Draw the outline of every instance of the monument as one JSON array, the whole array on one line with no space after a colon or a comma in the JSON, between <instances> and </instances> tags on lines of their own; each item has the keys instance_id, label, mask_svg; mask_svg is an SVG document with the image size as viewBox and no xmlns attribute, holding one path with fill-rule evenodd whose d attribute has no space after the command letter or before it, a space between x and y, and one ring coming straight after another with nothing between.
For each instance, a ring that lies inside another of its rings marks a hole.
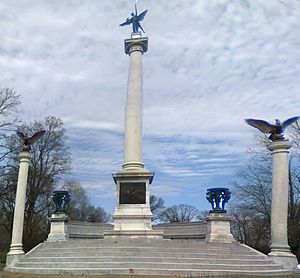
<instances>
[{"instance_id":1,"label":"monument","mask_svg":"<svg viewBox=\"0 0 300 278\"><path fill-rule=\"evenodd\" d=\"M17 134L21 139L23 144L23 148L19 155L20 163L18 178L16 197L14 212L13 224L12 235L12 239L9 252L7 255L7 265L13 264L19 260L24 255L22 239L23 237L23 233L24 217L26 197L26 190L27 184L28 172L30 161L31 156L29 152L31 148L30 146L36 142L40 138L44 135L45 131L41 131L36 133L30 138L18 131Z\"/></svg>"},{"instance_id":2,"label":"monument","mask_svg":"<svg viewBox=\"0 0 300 278\"><path fill-rule=\"evenodd\" d=\"M247 123L258 128L262 131L271 134L270 138L272 142L268 147L273 153L273 190L272 213L272 249L269 257L249 247L235 241L230 232L230 216L226 214L225 206L231 196L229 188L209 188L206 196L212 207L206 222L158 224L154 230L151 223L152 216L149 203L150 189L154 174L145 168L142 155L142 128L143 70L142 59L148 48L148 38L143 36L139 30L144 31L140 23L147 13L147 9L139 15L135 5L135 11L121 26L132 24L133 32L130 38L125 40L125 53L129 55L129 67L125 123L124 162L121 170L112 175L116 185L116 206L114 214L114 224L69 222L65 211L69 198L68 192L63 190L54 192L53 200L57 208L51 218L51 229L47 240L37 246L25 255L22 249L22 239L25 199L30 146L43 132L28 139L22 133L18 134L24 143L23 150L20 154L20 168L16 201L11 249L7 257L6 271L45 274L97 275L156 275L165 275L193 277L221 276L248 277L287 277L294 274L295 260L288 247L286 223L287 215L287 154L291 144L283 136L283 130L297 118L292 118L282 124L278 121L276 125L271 125L265 121L248 119ZM289 269L283 269L283 264Z\"/></svg>"},{"instance_id":3,"label":"monument","mask_svg":"<svg viewBox=\"0 0 300 278\"><path fill-rule=\"evenodd\" d=\"M272 181L271 221L271 251L268 255L277 263L284 265L288 268L295 268L298 263L295 255L291 253L288 243L288 233L287 229L288 213L288 202L289 180L289 169L288 156L289 150L292 146L292 144L289 140L285 138L283 132L288 126L297 121L300 117L294 117L282 122L276 119L276 124L274 125L262 120L252 119L245 119L246 123L260 130L261 132L270 134L269 137L270 143L266 146L272 153L273 160Z\"/></svg>"},{"instance_id":4,"label":"monument","mask_svg":"<svg viewBox=\"0 0 300 278\"><path fill-rule=\"evenodd\" d=\"M133 30L131 38L125 39L124 44L125 53L129 55L129 68L127 88L127 97L125 119L124 163L122 164L122 170L112 175L116 185L116 208L113 216L114 220L114 230L105 232L105 237L120 236L162 238L162 232L152 230L152 226L151 222L152 214L150 208L150 198L149 187L152 182L154 174L144 167L142 155L142 132L143 120L142 116L143 104L143 54L147 52L148 48L148 37L143 37L139 29L144 31L140 23L144 18L147 13L147 10L138 15L137 8L135 4L135 13L123 23L119 26L129 25L132 24Z\"/></svg>"}]
</instances>

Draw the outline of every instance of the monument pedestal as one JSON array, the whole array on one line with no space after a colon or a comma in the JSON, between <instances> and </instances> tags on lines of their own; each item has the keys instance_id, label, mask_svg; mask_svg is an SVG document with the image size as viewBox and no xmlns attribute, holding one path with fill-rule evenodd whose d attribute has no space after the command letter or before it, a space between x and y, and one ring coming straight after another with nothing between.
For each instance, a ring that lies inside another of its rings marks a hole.
<instances>
[{"instance_id":1,"label":"monument pedestal","mask_svg":"<svg viewBox=\"0 0 300 278\"><path fill-rule=\"evenodd\" d=\"M52 215L50 219L51 224L50 231L47 241L51 242L58 241L64 241L68 240L69 237L67 229L67 224L69 219L67 215L64 213L57 213Z\"/></svg>"},{"instance_id":2,"label":"monument pedestal","mask_svg":"<svg viewBox=\"0 0 300 278\"><path fill-rule=\"evenodd\" d=\"M121 236L126 237L137 237L158 238L162 238L163 232L161 231L153 231L151 222L152 216L149 200L150 200L149 191L149 186L153 179L154 174L144 169L138 170L124 170L112 175L116 184L116 206L114 216L114 230L104 232L104 237L117 237Z\"/></svg>"},{"instance_id":3,"label":"monument pedestal","mask_svg":"<svg viewBox=\"0 0 300 278\"><path fill-rule=\"evenodd\" d=\"M225 213L211 213L206 219L207 223L207 227L206 242L223 243L230 243L234 242L234 239L230 231L230 225L231 217L229 216Z\"/></svg>"}]
</instances>

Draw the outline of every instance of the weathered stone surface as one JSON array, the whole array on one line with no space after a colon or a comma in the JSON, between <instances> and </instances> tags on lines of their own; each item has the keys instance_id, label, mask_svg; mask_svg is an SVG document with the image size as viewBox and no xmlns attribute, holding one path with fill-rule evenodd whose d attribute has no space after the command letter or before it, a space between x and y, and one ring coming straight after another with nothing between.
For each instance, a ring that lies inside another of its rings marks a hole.
<instances>
[{"instance_id":1,"label":"weathered stone surface","mask_svg":"<svg viewBox=\"0 0 300 278\"><path fill-rule=\"evenodd\" d=\"M225 243L232 243L234 240L232 235L230 231L230 225L231 217L224 213L212 213L206 218L207 224L206 242Z\"/></svg>"},{"instance_id":2,"label":"weathered stone surface","mask_svg":"<svg viewBox=\"0 0 300 278\"><path fill-rule=\"evenodd\" d=\"M68 225L67 227L68 220L69 220L67 215L63 213L56 213L58 214L53 214L50 219L51 224L50 229L50 233L49 233L47 241L51 242L56 241L65 241L69 238L68 231Z\"/></svg>"}]
</instances>

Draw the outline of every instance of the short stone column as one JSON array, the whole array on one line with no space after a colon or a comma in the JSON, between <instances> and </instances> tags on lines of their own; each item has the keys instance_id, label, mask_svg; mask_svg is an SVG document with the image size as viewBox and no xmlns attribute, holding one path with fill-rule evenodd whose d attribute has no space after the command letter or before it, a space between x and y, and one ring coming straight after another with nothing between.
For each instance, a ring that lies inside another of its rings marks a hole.
<instances>
[{"instance_id":1,"label":"short stone column","mask_svg":"<svg viewBox=\"0 0 300 278\"><path fill-rule=\"evenodd\" d=\"M207 224L206 242L225 243L232 243L234 240L232 233L231 235L230 227L231 217L225 213L212 213L206 218Z\"/></svg>"},{"instance_id":2,"label":"short stone column","mask_svg":"<svg viewBox=\"0 0 300 278\"><path fill-rule=\"evenodd\" d=\"M64 213L55 213L54 215L53 213L50 219L51 224L50 229L50 233L49 233L47 241L51 242L56 241L64 241L68 240L69 236L68 233L67 224L69 219L67 215Z\"/></svg>"},{"instance_id":3,"label":"short stone column","mask_svg":"<svg viewBox=\"0 0 300 278\"><path fill-rule=\"evenodd\" d=\"M26 190L28 174L28 170L31 156L28 151L22 151L19 155L20 163L18 179L16 197L14 212L14 216L12 234L12 239L9 252L7 255L7 265L11 265L18 261L20 256L24 254L22 241L23 233L24 217L26 197Z\"/></svg>"},{"instance_id":4,"label":"short stone column","mask_svg":"<svg viewBox=\"0 0 300 278\"><path fill-rule=\"evenodd\" d=\"M272 193L271 216L271 251L268 255L276 262L290 268L295 268L297 264L296 256L291 253L288 243L287 220L288 222L288 203L289 181L289 172L288 151L293 144L287 140L279 140L273 142L267 146L272 153L273 158L272 183Z\"/></svg>"}]
</instances>

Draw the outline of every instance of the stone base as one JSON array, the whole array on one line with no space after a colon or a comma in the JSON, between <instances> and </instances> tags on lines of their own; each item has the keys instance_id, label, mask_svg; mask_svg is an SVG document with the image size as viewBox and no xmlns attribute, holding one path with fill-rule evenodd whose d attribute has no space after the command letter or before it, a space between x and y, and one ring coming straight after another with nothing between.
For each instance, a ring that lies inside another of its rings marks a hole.
<instances>
[{"instance_id":1,"label":"stone base","mask_svg":"<svg viewBox=\"0 0 300 278\"><path fill-rule=\"evenodd\" d=\"M113 175L114 180L116 184L116 206L114 216L114 230L116 235L124 233L125 236L132 233L137 235L138 233L143 236L151 236L152 226L151 222L152 214L150 208L149 197L150 199L149 186L152 181L154 174L145 169L140 168L140 170L138 171L129 170L129 162L128 165L121 171ZM137 165L138 163L133 164Z\"/></svg>"},{"instance_id":2,"label":"stone base","mask_svg":"<svg viewBox=\"0 0 300 278\"><path fill-rule=\"evenodd\" d=\"M207 223L207 227L206 242L223 243L230 243L234 242L234 239L230 231L230 225L231 217L224 213L211 213L206 219Z\"/></svg>"},{"instance_id":3,"label":"stone base","mask_svg":"<svg viewBox=\"0 0 300 278\"><path fill-rule=\"evenodd\" d=\"M282 265L284 268L289 269L296 269L298 264L298 261L295 255L290 252L289 250L285 251L274 251L272 250L268 255L271 260L278 264Z\"/></svg>"},{"instance_id":4,"label":"stone base","mask_svg":"<svg viewBox=\"0 0 300 278\"><path fill-rule=\"evenodd\" d=\"M6 266L8 267L13 266L17 263L25 256L24 251L23 254L12 254L8 253L6 257Z\"/></svg>"},{"instance_id":5,"label":"stone base","mask_svg":"<svg viewBox=\"0 0 300 278\"><path fill-rule=\"evenodd\" d=\"M53 214L50 219L51 224L50 231L47 241L51 242L58 241L64 241L68 240L69 236L67 231L67 227L68 217L66 214L62 213L56 213L58 214Z\"/></svg>"},{"instance_id":6,"label":"stone base","mask_svg":"<svg viewBox=\"0 0 300 278\"><path fill-rule=\"evenodd\" d=\"M139 238L146 239L144 238L157 239L163 239L163 230L143 230L145 231L137 230L128 230L126 231L122 230L116 231L118 230L114 230L112 231L104 231L104 239L113 238L111 239L124 238L130 238L130 239L135 238Z\"/></svg>"},{"instance_id":7,"label":"stone base","mask_svg":"<svg viewBox=\"0 0 300 278\"><path fill-rule=\"evenodd\" d=\"M150 231L152 230L152 226L151 221L152 216L151 212L149 208L142 205L132 205L130 206L125 205L117 207L113 217L114 219L114 230L119 231L133 231L131 230L138 231L136 230L145 231Z\"/></svg>"}]
</instances>

